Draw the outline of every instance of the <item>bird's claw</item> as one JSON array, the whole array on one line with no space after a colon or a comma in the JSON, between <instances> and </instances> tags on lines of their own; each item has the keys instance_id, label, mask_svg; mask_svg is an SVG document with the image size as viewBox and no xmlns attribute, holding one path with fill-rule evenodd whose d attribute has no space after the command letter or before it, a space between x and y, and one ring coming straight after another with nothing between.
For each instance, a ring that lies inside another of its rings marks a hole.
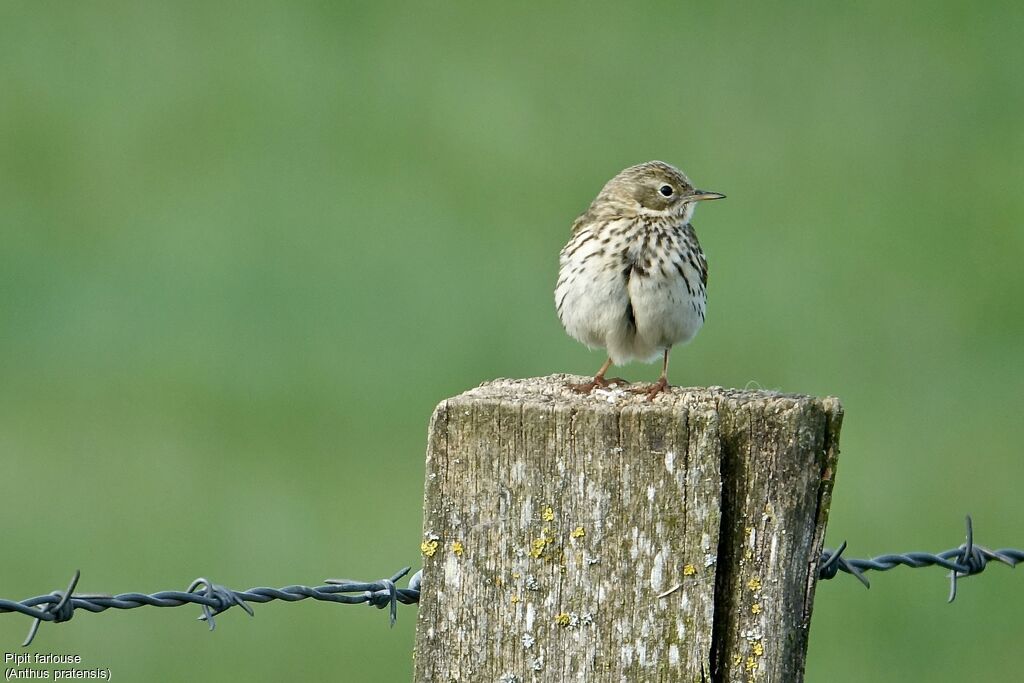
<instances>
[{"instance_id":1,"label":"bird's claw","mask_svg":"<svg viewBox=\"0 0 1024 683\"><path fill-rule=\"evenodd\" d=\"M669 385L666 377L658 378L660 379L648 387L640 387L633 389L629 389L634 393L647 395L647 401L652 401L661 393L667 393L669 389Z\"/></svg>"}]
</instances>

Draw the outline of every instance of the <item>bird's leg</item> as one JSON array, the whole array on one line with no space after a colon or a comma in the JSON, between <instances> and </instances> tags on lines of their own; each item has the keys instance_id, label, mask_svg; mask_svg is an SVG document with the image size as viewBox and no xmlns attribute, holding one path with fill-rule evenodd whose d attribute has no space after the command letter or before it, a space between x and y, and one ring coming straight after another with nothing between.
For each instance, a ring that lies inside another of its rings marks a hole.
<instances>
[{"instance_id":1,"label":"bird's leg","mask_svg":"<svg viewBox=\"0 0 1024 683\"><path fill-rule=\"evenodd\" d=\"M646 394L648 401L652 401L659 393L666 392L669 388L667 377L667 373L670 349L669 346L664 352L662 372L658 380L648 388L634 390L638 393L642 393Z\"/></svg>"},{"instance_id":2,"label":"bird's leg","mask_svg":"<svg viewBox=\"0 0 1024 683\"><path fill-rule=\"evenodd\" d=\"M602 366L591 381L577 384L568 384L569 388L578 393L590 393L596 388L606 388L612 384L628 385L628 382L620 378L606 379L604 375L608 370L612 364L610 356Z\"/></svg>"},{"instance_id":3,"label":"bird's leg","mask_svg":"<svg viewBox=\"0 0 1024 683\"><path fill-rule=\"evenodd\" d=\"M602 388L606 388L613 385L623 386L627 386L630 384L627 380L617 377L606 379L604 375L610 367L612 363L611 358L608 358L605 363L599 371L595 379Z\"/></svg>"}]
</instances>

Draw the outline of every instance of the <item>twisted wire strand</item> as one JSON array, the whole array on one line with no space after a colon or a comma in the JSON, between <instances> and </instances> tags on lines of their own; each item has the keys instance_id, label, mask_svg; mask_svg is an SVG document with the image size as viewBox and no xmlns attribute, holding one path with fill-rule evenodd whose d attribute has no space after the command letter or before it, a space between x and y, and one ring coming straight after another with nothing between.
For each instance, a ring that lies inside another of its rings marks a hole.
<instances>
[{"instance_id":1,"label":"twisted wire strand","mask_svg":"<svg viewBox=\"0 0 1024 683\"><path fill-rule=\"evenodd\" d=\"M162 607L176 607L188 604L201 605L202 613L199 619L208 622L211 631L215 628L215 616L234 606L239 606L251 616L255 614L248 603L264 603L276 600L294 602L308 599L347 604L366 603L380 609L389 608L390 623L393 627L397 619L397 604L414 604L419 602L422 572L418 572L411 578L407 588L398 588L395 583L408 574L411 568L405 567L391 577L372 582L360 582L343 579L326 579L324 585L315 587L292 585L280 588L258 587L242 591L234 591L204 578L198 578L190 584L186 591L163 591L149 595L140 593L126 593L115 595L73 593L81 574L76 571L67 589L27 599L19 602L0 599L0 613L18 612L34 619L23 646L29 646L43 621L58 623L70 620L77 608L97 613L110 609L132 609L145 606Z\"/></svg>"},{"instance_id":2,"label":"twisted wire strand","mask_svg":"<svg viewBox=\"0 0 1024 683\"><path fill-rule=\"evenodd\" d=\"M294 602L307 599L346 604L366 603L379 609L388 608L391 627L397 622L397 604L418 604L421 595L422 569L411 576L407 588L400 588L395 584L410 572L411 568L405 567L389 578L366 582L343 579L326 579L323 585L315 587L292 585L279 588L259 587L237 592L202 577L192 582L185 591L164 591L152 594L126 593L115 595L74 592L81 574L76 571L66 590L26 599L19 602L0 599L0 613L18 612L34 619L23 646L29 646L42 622L60 623L71 620L77 608L97 613L112 609L132 609L145 606L174 607L190 604L201 606L202 615L197 619L208 622L210 630L215 629L215 616L234 606L240 607L251 616L255 614L249 603L264 603L276 600ZM992 550L974 543L972 519L968 515L966 542L958 547L935 554L920 552L882 555L867 559L842 557L848 545L845 541L835 550L825 549L819 558L818 578L822 580L834 579L840 572L852 575L868 588L870 584L864 573L868 571L887 571L901 565L913 568L939 566L949 570L950 585L949 602L955 600L958 580L981 573L991 561L1012 567L1024 561L1024 550L1008 548Z\"/></svg>"},{"instance_id":3,"label":"twisted wire strand","mask_svg":"<svg viewBox=\"0 0 1024 683\"><path fill-rule=\"evenodd\" d=\"M827 549L822 552L819 563L819 580L833 579L841 571L852 575L869 589L870 583L863 573L870 570L887 571L901 565L916 568L931 566L939 566L949 569L950 589L948 603L956 598L957 580L982 573L989 562L998 562L1013 567L1024 560L1024 551L1010 548L992 550L974 543L972 518L968 515L966 519L966 542L959 547L934 554L922 552L913 552L902 554L887 554L868 559L848 559L841 556L847 546L845 540L835 551Z\"/></svg>"}]
</instances>

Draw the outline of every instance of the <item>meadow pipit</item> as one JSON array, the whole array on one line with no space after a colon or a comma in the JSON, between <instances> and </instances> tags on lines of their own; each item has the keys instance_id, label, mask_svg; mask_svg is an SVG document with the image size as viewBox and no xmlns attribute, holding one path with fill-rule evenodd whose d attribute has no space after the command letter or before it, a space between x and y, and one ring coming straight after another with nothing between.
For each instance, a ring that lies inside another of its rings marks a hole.
<instances>
[{"instance_id":1,"label":"meadow pipit","mask_svg":"<svg viewBox=\"0 0 1024 683\"><path fill-rule=\"evenodd\" d=\"M636 360L652 362L661 354L664 360L659 380L644 391L651 400L668 387L667 372L670 347L690 341L704 323L708 265L690 221L698 201L724 198L722 194L696 189L680 170L664 162L652 161L623 170L604 186L586 212L575 219L570 240L560 253L559 277L555 289L556 312L569 335L590 347L607 348L608 357L591 382L570 386L583 393L621 381L604 378L609 367Z\"/></svg>"}]
</instances>

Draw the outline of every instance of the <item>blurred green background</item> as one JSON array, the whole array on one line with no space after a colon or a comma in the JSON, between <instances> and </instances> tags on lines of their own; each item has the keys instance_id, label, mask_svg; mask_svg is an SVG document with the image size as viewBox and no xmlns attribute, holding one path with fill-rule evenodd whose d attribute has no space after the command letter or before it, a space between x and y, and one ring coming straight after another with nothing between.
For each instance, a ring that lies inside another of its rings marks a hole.
<instances>
[{"instance_id":1,"label":"blurred green background","mask_svg":"<svg viewBox=\"0 0 1024 683\"><path fill-rule=\"evenodd\" d=\"M828 544L849 540L851 556L954 547L963 540L963 514L973 513L981 544L1022 547L1024 280L1024 10L1019 3L674 3L460 4L7 2L0 9L0 597L18 599L62 588L75 568L83 569L82 592L181 590L197 575L237 588L318 582L328 576L374 579L419 561L423 451L428 417L437 401L493 377L594 371L603 359L565 336L554 314L551 290L570 223L608 178L624 166L657 157L679 165L700 185L730 196L698 211L695 223L711 264L708 323L695 342L674 354L672 381L694 385L753 386L842 397L847 413ZM33 651L77 653L121 680L410 680L415 608L402 608L394 631L378 611L308 602L224 613L214 635L194 621L198 609L79 614L71 624L42 627ZM958 602L947 606L944 570L906 569L875 575L869 593L848 576L818 587L808 663L809 681L1015 679L1024 576L997 565L962 585ZM16 652L30 620L7 614L0 617L2 650ZM626 367L628 378L652 380L656 366Z\"/></svg>"}]
</instances>

